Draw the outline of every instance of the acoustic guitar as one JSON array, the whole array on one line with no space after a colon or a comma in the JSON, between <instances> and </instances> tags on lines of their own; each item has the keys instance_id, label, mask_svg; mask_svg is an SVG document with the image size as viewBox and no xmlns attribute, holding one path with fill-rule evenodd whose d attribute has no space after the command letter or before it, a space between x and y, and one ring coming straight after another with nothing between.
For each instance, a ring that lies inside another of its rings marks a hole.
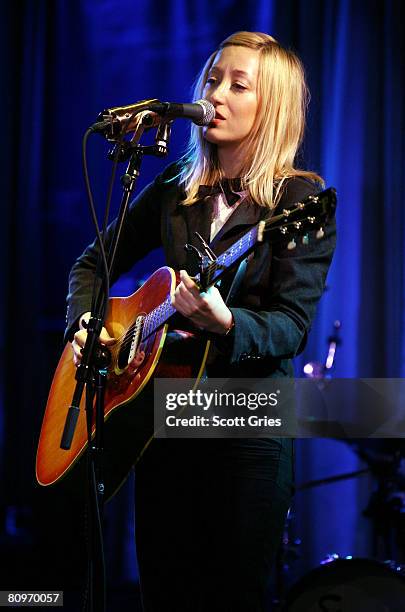
<instances>
[{"instance_id":1,"label":"acoustic guitar","mask_svg":"<svg viewBox=\"0 0 405 612\"><path fill-rule=\"evenodd\" d=\"M204 334L178 330L170 333L170 324L176 311L171 303L171 295L180 281L178 273L168 267L161 267L137 291L128 297L110 298L105 326L111 336L118 340L111 348L111 361L108 369L104 408L104 465L105 499L110 498L125 480L130 470L153 438L153 378L195 378L197 382L203 373L210 345ZM82 459L88 444L84 396L74 437L69 451L60 447L68 406L74 391L76 382L71 345L67 344L58 363L49 394L39 440L36 463L36 474L39 485L47 486L59 482L62 478L76 488L85 463ZM322 237L324 226L333 215L336 207L336 192L332 187L315 196L311 196L278 214L252 227L227 250L215 259L209 253L203 256L196 281L203 290L219 282L223 275L233 269L265 239L276 241L281 238L290 241L288 245L294 246L294 236L307 234L315 230L317 239ZM173 332L180 343L182 351L177 350L179 342L169 342ZM139 356L142 352L146 354L140 364Z\"/></svg>"}]
</instances>

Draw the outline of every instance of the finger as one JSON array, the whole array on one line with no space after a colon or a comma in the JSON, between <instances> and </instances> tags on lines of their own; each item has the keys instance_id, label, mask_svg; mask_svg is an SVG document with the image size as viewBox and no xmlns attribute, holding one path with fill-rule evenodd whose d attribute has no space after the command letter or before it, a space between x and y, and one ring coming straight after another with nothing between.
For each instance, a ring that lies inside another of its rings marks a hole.
<instances>
[{"instance_id":1,"label":"finger","mask_svg":"<svg viewBox=\"0 0 405 612\"><path fill-rule=\"evenodd\" d=\"M76 358L80 360L81 358L81 349L83 349L87 338L87 330L78 330L74 335L74 339L72 345ZM104 345L108 346L112 345L116 343L116 338L110 337L107 331L104 327L100 335L100 343Z\"/></svg>"},{"instance_id":2,"label":"finger","mask_svg":"<svg viewBox=\"0 0 405 612\"><path fill-rule=\"evenodd\" d=\"M185 270L180 270L180 277L185 287L193 293L193 295L199 296L200 293L198 287L195 282L188 274Z\"/></svg>"},{"instance_id":3,"label":"finger","mask_svg":"<svg viewBox=\"0 0 405 612\"><path fill-rule=\"evenodd\" d=\"M111 337L105 327L103 327L100 333L100 337L99 338L102 343L107 345L112 344L117 341L115 338ZM81 316L79 326L80 324L80 330L87 330L89 321L91 314L90 312L86 312Z\"/></svg>"},{"instance_id":4,"label":"finger","mask_svg":"<svg viewBox=\"0 0 405 612\"><path fill-rule=\"evenodd\" d=\"M182 315L186 317L195 325L201 329L205 327L206 314L202 312L197 308L191 308L187 301L184 301L179 295L177 298L172 300L172 303L178 312Z\"/></svg>"},{"instance_id":5,"label":"finger","mask_svg":"<svg viewBox=\"0 0 405 612\"><path fill-rule=\"evenodd\" d=\"M100 342L103 344L108 346L113 344L117 341L115 337L111 337L106 329L106 328L103 327L100 334Z\"/></svg>"},{"instance_id":6,"label":"finger","mask_svg":"<svg viewBox=\"0 0 405 612\"><path fill-rule=\"evenodd\" d=\"M172 295L172 304L181 315L188 316L195 310L195 306L190 305L189 300L185 297L179 294Z\"/></svg>"},{"instance_id":7,"label":"finger","mask_svg":"<svg viewBox=\"0 0 405 612\"><path fill-rule=\"evenodd\" d=\"M77 366L80 364L82 356L81 352L82 350L80 346L74 340L71 344L72 349L73 353L73 361L75 366Z\"/></svg>"},{"instance_id":8,"label":"finger","mask_svg":"<svg viewBox=\"0 0 405 612\"><path fill-rule=\"evenodd\" d=\"M188 289L182 282L177 288L175 293L175 297L180 299L189 304L190 308L198 308L200 304L200 297L199 293L195 294L194 295L193 290Z\"/></svg>"},{"instance_id":9,"label":"finger","mask_svg":"<svg viewBox=\"0 0 405 612\"><path fill-rule=\"evenodd\" d=\"M72 344L76 343L75 342L81 347L83 347L85 343L87 336L87 331L85 330L78 330L74 335L74 341Z\"/></svg>"}]
</instances>

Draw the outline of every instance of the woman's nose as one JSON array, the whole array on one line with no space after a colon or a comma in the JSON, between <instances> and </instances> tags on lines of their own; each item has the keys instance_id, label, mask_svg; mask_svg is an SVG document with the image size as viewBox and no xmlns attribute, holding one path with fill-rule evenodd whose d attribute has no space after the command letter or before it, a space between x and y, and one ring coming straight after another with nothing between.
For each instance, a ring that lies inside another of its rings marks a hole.
<instances>
[{"instance_id":1,"label":"woman's nose","mask_svg":"<svg viewBox=\"0 0 405 612\"><path fill-rule=\"evenodd\" d=\"M218 104L223 103L226 97L226 94L225 87L221 84L209 92L207 99L213 103L213 104L217 103Z\"/></svg>"}]
</instances>

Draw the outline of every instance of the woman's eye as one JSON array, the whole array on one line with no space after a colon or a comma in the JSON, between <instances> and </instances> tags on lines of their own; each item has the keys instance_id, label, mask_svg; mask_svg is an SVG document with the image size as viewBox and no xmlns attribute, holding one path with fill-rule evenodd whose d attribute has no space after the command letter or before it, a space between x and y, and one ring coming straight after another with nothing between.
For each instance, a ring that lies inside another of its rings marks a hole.
<instances>
[{"instance_id":1,"label":"woman's eye","mask_svg":"<svg viewBox=\"0 0 405 612\"><path fill-rule=\"evenodd\" d=\"M241 91L246 89L246 86L240 83L234 83L233 85L236 89Z\"/></svg>"},{"instance_id":2,"label":"woman's eye","mask_svg":"<svg viewBox=\"0 0 405 612\"><path fill-rule=\"evenodd\" d=\"M207 85L211 85L215 83L216 81L216 79L212 77L211 77L207 79L206 84Z\"/></svg>"}]
</instances>

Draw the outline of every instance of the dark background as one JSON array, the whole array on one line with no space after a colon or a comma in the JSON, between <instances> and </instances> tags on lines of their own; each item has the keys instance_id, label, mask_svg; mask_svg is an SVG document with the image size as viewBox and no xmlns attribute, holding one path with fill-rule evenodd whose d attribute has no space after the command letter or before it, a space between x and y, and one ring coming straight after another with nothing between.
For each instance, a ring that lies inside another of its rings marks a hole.
<instances>
[{"instance_id":1,"label":"dark background","mask_svg":"<svg viewBox=\"0 0 405 612\"><path fill-rule=\"evenodd\" d=\"M7 559L0 588L70 588L80 583L77 560L82 558L80 539L58 491L42 491L35 483L34 463L37 440L48 390L62 346L67 276L74 259L93 237L81 172L81 137L102 109L152 97L174 101L189 101L193 79L210 52L229 34L241 29L266 31L299 54L305 64L312 97L301 165L319 172L338 190L338 245L324 296L304 355L296 361L298 375L307 361L325 359L327 339L336 318L342 322L342 345L338 348L334 377L403 377L405 373L405 197L404 7L401 1L264 0L256 2L221 0L212 3L181 0L86 0L22 1L13 3L3 2L0 26L1 98L2 103L1 190L3 200L0 247L3 276L0 309L1 376L0 381L1 530L2 559ZM372 554L370 522L362 516L376 479L364 476L296 494L293 533L302 538L302 558L293 564L288 581L298 578L331 552L365 557ZM106 532L107 572L111 591L122 592L124 583L136 591L137 570L134 554L130 483L107 508ZM365 467L352 445L335 440L308 440L297 443L297 481L301 482ZM96 201L101 212L110 169L105 141L94 136L89 145L90 168ZM175 123L169 160L145 159L139 188L182 152L189 124L180 120ZM114 287L115 295L128 295L162 260L156 252ZM119 200L119 188L115 192L115 208Z\"/></svg>"}]
</instances>

